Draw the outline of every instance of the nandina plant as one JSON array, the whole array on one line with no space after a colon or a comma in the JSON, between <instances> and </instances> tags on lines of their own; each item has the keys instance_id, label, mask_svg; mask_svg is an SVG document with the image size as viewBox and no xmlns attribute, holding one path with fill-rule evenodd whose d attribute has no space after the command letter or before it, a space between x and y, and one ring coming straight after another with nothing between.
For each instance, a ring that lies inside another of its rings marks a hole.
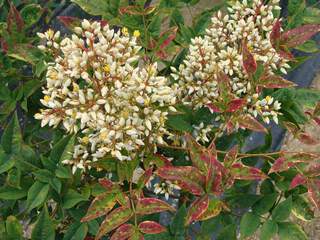
<instances>
[{"instance_id":1,"label":"nandina plant","mask_svg":"<svg viewBox=\"0 0 320 240\"><path fill-rule=\"evenodd\" d=\"M257 232L260 239L270 239L277 235L282 239L308 239L303 229L292 220L291 214L305 221L313 219L313 211L320 207L319 153L292 151L270 151L272 140L269 124L278 124L303 143L314 145L319 143L303 129L307 122L320 125L320 95L318 91L296 88L295 84L281 76L299 63L291 52L291 48L306 49L312 37L320 31L320 25L313 23L293 25L291 21L276 17L279 10L278 1L232 1L225 10L212 14L216 9L201 13L201 21L190 27L183 26L178 7L183 4L189 7L198 1L179 1L170 5L166 0L155 6L140 0L130 4L111 0L106 3L98 1L73 1L92 15L102 15L102 20L79 19L67 16L58 17L71 31L69 35L61 36L60 32L50 29L38 34L44 72L43 77L42 96L38 88L35 98L42 104L30 121L37 126L27 136L15 111L2 134L0 153L0 174L4 186L0 188L1 210L1 235L6 239L109 239L113 240L140 239L210 239L214 235L219 239L245 239ZM252 146L248 152L248 139L252 132L260 132L265 138L264 145ZM8 21L20 25L24 22L18 10L11 3ZM9 54L4 43L4 57L21 59L21 53ZM160 20L169 11L170 27Z\"/></svg>"}]
</instances>

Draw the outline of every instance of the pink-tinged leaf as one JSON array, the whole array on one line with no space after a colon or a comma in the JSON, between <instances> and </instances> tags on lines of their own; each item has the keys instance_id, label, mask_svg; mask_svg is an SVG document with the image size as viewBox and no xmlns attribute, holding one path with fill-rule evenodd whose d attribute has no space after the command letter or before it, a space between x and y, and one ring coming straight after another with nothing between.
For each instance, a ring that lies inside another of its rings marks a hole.
<instances>
[{"instance_id":1,"label":"pink-tinged leaf","mask_svg":"<svg viewBox=\"0 0 320 240\"><path fill-rule=\"evenodd\" d=\"M296 153L292 155L289 156L290 160L294 162L309 162L314 160L320 158L320 154L311 153L305 152L299 152L301 153ZM286 153L285 151L284 154Z\"/></svg>"},{"instance_id":2,"label":"pink-tinged leaf","mask_svg":"<svg viewBox=\"0 0 320 240\"><path fill-rule=\"evenodd\" d=\"M116 203L116 194L104 193L102 193L95 198L88 209L86 216L81 219L81 222L85 222L90 221L99 217L105 215L110 211L112 210Z\"/></svg>"},{"instance_id":3,"label":"pink-tinged leaf","mask_svg":"<svg viewBox=\"0 0 320 240\"><path fill-rule=\"evenodd\" d=\"M153 198L139 198L136 205L136 213L139 214L144 215L162 212L165 211L169 211L174 212L175 210L172 206L165 202L159 199Z\"/></svg>"},{"instance_id":4,"label":"pink-tinged leaf","mask_svg":"<svg viewBox=\"0 0 320 240\"><path fill-rule=\"evenodd\" d=\"M210 198L209 203L207 210L200 216L198 220L202 221L207 220L216 216L219 215L222 210L224 206L224 203L221 201L217 199L211 199Z\"/></svg>"},{"instance_id":5,"label":"pink-tinged leaf","mask_svg":"<svg viewBox=\"0 0 320 240\"><path fill-rule=\"evenodd\" d=\"M116 199L118 203L122 206L126 207L130 207L130 201L127 195L123 192L120 192L116 194Z\"/></svg>"},{"instance_id":6,"label":"pink-tinged leaf","mask_svg":"<svg viewBox=\"0 0 320 240\"><path fill-rule=\"evenodd\" d=\"M320 126L320 118L318 117L313 117L314 122L319 126Z\"/></svg>"},{"instance_id":7,"label":"pink-tinged leaf","mask_svg":"<svg viewBox=\"0 0 320 240\"><path fill-rule=\"evenodd\" d=\"M103 178L105 179L99 179L99 182L101 186L105 188L106 192L119 192L120 188L118 184L114 183L109 179Z\"/></svg>"},{"instance_id":8,"label":"pink-tinged leaf","mask_svg":"<svg viewBox=\"0 0 320 240\"><path fill-rule=\"evenodd\" d=\"M209 204L209 196L207 195L205 195L199 198L191 204L188 210L186 218L186 223L184 224L188 225L193 222L200 219L203 214L207 211Z\"/></svg>"},{"instance_id":9,"label":"pink-tinged leaf","mask_svg":"<svg viewBox=\"0 0 320 240\"><path fill-rule=\"evenodd\" d=\"M294 59L294 55L287 49L280 49L279 48L278 53L281 57L289 60L293 60Z\"/></svg>"},{"instance_id":10,"label":"pink-tinged leaf","mask_svg":"<svg viewBox=\"0 0 320 240\"><path fill-rule=\"evenodd\" d=\"M222 178L222 173L220 172L215 172L213 177L210 178L212 178L212 182L210 183L211 185L211 192L214 194L219 196L220 195L223 193L222 179L223 177Z\"/></svg>"},{"instance_id":11,"label":"pink-tinged leaf","mask_svg":"<svg viewBox=\"0 0 320 240\"><path fill-rule=\"evenodd\" d=\"M177 180L175 183L183 190L187 191L194 195L199 196L205 193L203 187L196 183L190 180Z\"/></svg>"},{"instance_id":12,"label":"pink-tinged leaf","mask_svg":"<svg viewBox=\"0 0 320 240\"><path fill-rule=\"evenodd\" d=\"M156 174L162 178L173 181L180 180L190 180L195 182L196 183L200 184L205 182L205 178L197 168L190 166L164 166L166 167L161 167L157 169Z\"/></svg>"},{"instance_id":13,"label":"pink-tinged leaf","mask_svg":"<svg viewBox=\"0 0 320 240\"><path fill-rule=\"evenodd\" d=\"M6 39L0 38L0 42L2 51L5 53L7 53L9 50L9 46L7 42L4 40Z\"/></svg>"},{"instance_id":14,"label":"pink-tinged leaf","mask_svg":"<svg viewBox=\"0 0 320 240\"><path fill-rule=\"evenodd\" d=\"M254 58L254 57L251 52L250 52L246 43L244 43L243 46L242 52L243 62L243 66L246 72L250 75L254 74L256 72L257 68L257 64Z\"/></svg>"},{"instance_id":15,"label":"pink-tinged leaf","mask_svg":"<svg viewBox=\"0 0 320 240\"><path fill-rule=\"evenodd\" d=\"M239 162L240 163L234 163L231 167L230 172L234 179L243 180L262 180L267 178L268 176L263 173L260 169L254 167L250 167L243 164Z\"/></svg>"},{"instance_id":16,"label":"pink-tinged leaf","mask_svg":"<svg viewBox=\"0 0 320 240\"><path fill-rule=\"evenodd\" d=\"M297 137L299 141L305 144L310 145L315 145L319 143L319 141L318 141L311 136L305 132L301 132L297 134Z\"/></svg>"},{"instance_id":17,"label":"pink-tinged leaf","mask_svg":"<svg viewBox=\"0 0 320 240\"><path fill-rule=\"evenodd\" d=\"M206 105L212 113L219 113L223 112L219 107L212 103L210 103Z\"/></svg>"},{"instance_id":18,"label":"pink-tinged leaf","mask_svg":"<svg viewBox=\"0 0 320 240\"><path fill-rule=\"evenodd\" d=\"M77 27L81 26L81 22L82 20L78 18L69 16L59 16L57 17L59 21L65 25L68 29L72 30L76 27Z\"/></svg>"},{"instance_id":19,"label":"pink-tinged leaf","mask_svg":"<svg viewBox=\"0 0 320 240\"><path fill-rule=\"evenodd\" d=\"M283 78L280 76L275 76L277 75L272 76L268 75L268 76L262 78L260 83L257 84L265 88L289 88L297 86L296 84Z\"/></svg>"},{"instance_id":20,"label":"pink-tinged leaf","mask_svg":"<svg viewBox=\"0 0 320 240\"><path fill-rule=\"evenodd\" d=\"M302 185L306 183L307 181L307 180L303 175L299 174L297 174L293 179L290 184L290 189L292 189L300 185Z\"/></svg>"},{"instance_id":21,"label":"pink-tinged leaf","mask_svg":"<svg viewBox=\"0 0 320 240\"><path fill-rule=\"evenodd\" d=\"M288 31L284 33L283 33L281 38L285 45L290 48L298 46L302 44L308 40L320 31L320 25L318 24L307 24Z\"/></svg>"},{"instance_id":22,"label":"pink-tinged leaf","mask_svg":"<svg viewBox=\"0 0 320 240\"><path fill-rule=\"evenodd\" d=\"M236 159L239 149L238 145L236 145L232 147L227 153L224 158L224 166L227 167L231 166L236 160Z\"/></svg>"},{"instance_id":23,"label":"pink-tinged leaf","mask_svg":"<svg viewBox=\"0 0 320 240\"><path fill-rule=\"evenodd\" d=\"M257 120L250 116L247 115L239 118L238 117L238 122L240 127L254 131L259 132L263 132L267 133L267 129L259 122Z\"/></svg>"},{"instance_id":24,"label":"pink-tinged leaf","mask_svg":"<svg viewBox=\"0 0 320 240\"><path fill-rule=\"evenodd\" d=\"M305 174L309 177L316 177L320 176L320 164L319 160L315 161L314 161L310 163L306 166L304 170Z\"/></svg>"},{"instance_id":25,"label":"pink-tinged leaf","mask_svg":"<svg viewBox=\"0 0 320 240\"><path fill-rule=\"evenodd\" d=\"M24 26L24 22L22 17L19 12L16 8L13 3L10 2L10 9L8 13L7 20L7 31L12 34L13 26L16 26L16 30L19 32L21 32L23 30Z\"/></svg>"},{"instance_id":26,"label":"pink-tinged leaf","mask_svg":"<svg viewBox=\"0 0 320 240\"><path fill-rule=\"evenodd\" d=\"M143 221L145 222L141 222L138 226L139 230L143 233L148 234L158 234L162 232L166 231L166 228L161 225L158 223L154 221Z\"/></svg>"},{"instance_id":27,"label":"pink-tinged leaf","mask_svg":"<svg viewBox=\"0 0 320 240\"><path fill-rule=\"evenodd\" d=\"M105 220L101 224L95 239L97 240L102 238L105 235L111 231L117 228L126 222L133 216L133 211L129 208L125 207L121 207L114 210L106 216Z\"/></svg>"},{"instance_id":28,"label":"pink-tinged leaf","mask_svg":"<svg viewBox=\"0 0 320 240\"><path fill-rule=\"evenodd\" d=\"M320 179L310 179L308 182L307 186L308 188L308 194L310 201L314 204L317 209L320 209Z\"/></svg>"},{"instance_id":29,"label":"pink-tinged leaf","mask_svg":"<svg viewBox=\"0 0 320 240\"><path fill-rule=\"evenodd\" d=\"M246 104L246 100L244 99L235 99L231 101L228 105L228 109L225 111L228 112L232 113L240 109Z\"/></svg>"},{"instance_id":30,"label":"pink-tinged leaf","mask_svg":"<svg viewBox=\"0 0 320 240\"><path fill-rule=\"evenodd\" d=\"M132 236L135 232L135 227L131 224L123 224L117 229L111 237L110 240L124 240Z\"/></svg>"},{"instance_id":31,"label":"pink-tinged leaf","mask_svg":"<svg viewBox=\"0 0 320 240\"><path fill-rule=\"evenodd\" d=\"M281 22L278 18L277 20L273 26L272 31L270 35L271 45L272 43L273 48L278 49L279 47L280 40L281 34Z\"/></svg>"},{"instance_id":32,"label":"pink-tinged leaf","mask_svg":"<svg viewBox=\"0 0 320 240\"><path fill-rule=\"evenodd\" d=\"M176 37L177 31L178 31L178 27L174 27L172 28L171 28L165 32L160 35L160 38L166 34L168 34L169 32L169 34L165 40L161 43L160 48L161 49L163 49L167 47Z\"/></svg>"},{"instance_id":33,"label":"pink-tinged leaf","mask_svg":"<svg viewBox=\"0 0 320 240\"><path fill-rule=\"evenodd\" d=\"M277 159L276 159L271 168L269 171L269 174L275 172L280 172L285 171L289 169L295 165L296 164L288 159L288 158L281 157Z\"/></svg>"}]
</instances>

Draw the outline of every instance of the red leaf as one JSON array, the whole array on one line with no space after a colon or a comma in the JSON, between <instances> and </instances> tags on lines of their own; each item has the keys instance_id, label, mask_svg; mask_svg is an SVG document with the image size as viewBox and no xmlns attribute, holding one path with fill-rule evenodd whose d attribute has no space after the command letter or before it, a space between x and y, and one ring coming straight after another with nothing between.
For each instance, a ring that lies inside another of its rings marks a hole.
<instances>
[{"instance_id":1,"label":"red leaf","mask_svg":"<svg viewBox=\"0 0 320 240\"><path fill-rule=\"evenodd\" d=\"M5 53L7 53L9 49L9 45L8 44L5 40L6 39L0 38L0 42L2 51Z\"/></svg>"},{"instance_id":2,"label":"red leaf","mask_svg":"<svg viewBox=\"0 0 320 240\"><path fill-rule=\"evenodd\" d=\"M277 20L273 26L272 31L270 35L271 45L272 43L273 48L277 49L279 48L279 44L281 35L281 22L278 18Z\"/></svg>"},{"instance_id":3,"label":"red leaf","mask_svg":"<svg viewBox=\"0 0 320 240\"><path fill-rule=\"evenodd\" d=\"M312 179L308 181L308 193L310 201L318 208L316 209L320 209L320 179Z\"/></svg>"},{"instance_id":4,"label":"red leaf","mask_svg":"<svg viewBox=\"0 0 320 240\"><path fill-rule=\"evenodd\" d=\"M319 143L319 142L308 134L304 132L301 132L297 134L297 137L299 141L305 144L310 145L315 145Z\"/></svg>"},{"instance_id":5,"label":"red leaf","mask_svg":"<svg viewBox=\"0 0 320 240\"><path fill-rule=\"evenodd\" d=\"M174 212L175 210L172 206L165 202L159 199L153 198L139 198L136 205L136 213L139 214L144 215L162 212L165 211L170 211Z\"/></svg>"},{"instance_id":6,"label":"red leaf","mask_svg":"<svg viewBox=\"0 0 320 240\"><path fill-rule=\"evenodd\" d=\"M244 42L242 51L243 59L243 66L246 72L250 75L254 74L256 72L257 68L257 64L254 58L254 57L249 50L246 43L245 44Z\"/></svg>"},{"instance_id":7,"label":"red leaf","mask_svg":"<svg viewBox=\"0 0 320 240\"><path fill-rule=\"evenodd\" d=\"M302 185L306 183L307 181L307 179L302 175L301 174L297 174L293 179L291 182L290 187L290 189L292 189L300 185Z\"/></svg>"},{"instance_id":8,"label":"red leaf","mask_svg":"<svg viewBox=\"0 0 320 240\"><path fill-rule=\"evenodd\" d=\"M103 178L105 179L99 179L99 181L100 185L106 189L106 192L118 192L120 190L119 185L114 183L109 179Z\"/></svg>"},{"instance_id":9,"label":"red leaf","mask_svg":"<svg viewBox=\"0 0 320 240\"><path fill-rule=\"evenodd\" d=\"M228 108L226 111L226 112L230 112L231 113L236 111L243 107L245 105L246 101L245 99L235 99L233 100L229 103Z\"/></svg>"},{"instance_id":10,"label":"red leaf","mask_svg":"<svg viewBox=\"0 0 320 240\"><path fill-rule=\"evenodd\" d=\"M167 55L164 50L176 37L177 31L178 31L178 27L172 27L166 31L162 33L161 32L160 38L160 42L162 43L157 43L160 44L159 49L156 53L156 54L159 58L163 59L167 57ZM165 35L167 37L161 42L161 39L164 38Z\"/></svg>"},{"instance_id":11,"label":"red leaf","mask_svg":"<svg viewBox=\"0 0 320 240\"><path fill-rule=\"evenodd\" d=\"M115 229L126 222L132 217L133 213L133 211L129 208L125 207L121 207L114 210L106 216L105 220L104 220L100 226L100 227L96 236L96 240L100 239L101 238L105 235L111 231Z\"/></svg>"},{"instance_id":12,"label":"red leaf","mask_svg":"<svg viewBox=\"0 0 320 240\"><path fill-rule=\"evenodd\" d=\"M221 195L223 193L222 178L222 174L221 172L217 172L213 175L215 176L212 178L211 188L211 192L216 195Z\"/></svg>"},{"instance_id":13,"label":"red leaf","mask_svg":"<svg viewBox=\"0 0 320 240\"><path fill-rule=\"evenodd\" d=\"M166 231L166 228L159 224L159 223L152 221L143 221L145 222L141 222L138 227L141 232L147 234L158 234L162 232Z\"/></svg>"},{"instance_id":14,"label":"red leaf","mask_svg":"<svg viewBox=\"0 0 320 240\"><path fill-rule=\"evenodd\" d=\"M206 105L212 113L216 112L214 113L219 113L223 112L220 108L212 103L210 103Z\"/></svg>"},{"instance_id":15,"label":"red leaf","mask_svg":"<svg viewBox=\"0 0 320 240\"><path fill-rule=\"evenodd\" d=\"M132 236L135 232L135 227L131 224L124 224L120 226L111 237L111 239L109 240L123 240L128 238Z\"/></svg>"},{"instance_id":16,"label":"red leaf","mask_svg":"<svg viewBox=\"0 0 320 240\"><path fill-rule=\"evenodd\" d=\"M250 116L247 115L239 118L238 117L238 122L240 127L251 130L259 132L263 132L267 133L267 129L260 123L257 120Z\"/></svg>"},{"instance_id":17,"label":"red leaf","mask_svg":"<svg viewBox=\"0 0 320 240\"><path fill-rule=\"evenodd\" d=\"M309 163L306 167L304 171L307 176L310 177L316 177L320 175L320 163L319 161L316 161Z\"/></svg>"},{"instance_id":18,"label":"red leaf","mask_svg":"<svg viewBox=\"0 0 320 240\"><path fill-rule=\"evenodd\" d=\"M14 23L17 28L17 31L20 32L22 31L24 27L24 23L23 19L20 14L19 12L14 5L10 1L10 9L7 18L7 31L10 33L12 33Z\"/></svg>"},{"instance_id":19,"label":"red leaf","mask_svg":"<svg viewBox=\"0 0 320 240\"><path fill-rule=\"evenodd\" d=\"M231 167L231 171L230 169L231 175L235 178L233 179L246 180L262 180L267 178L267 174L266 176L260 169L254 167L250 167L245 165L241 163L234 163Z\"/></svg>"},{"instance_id":20,"label":"red leaf","mask_svg":"<svg viewBox=\"0 0 320 240\"><path fill-rule=\"evenodd\" d=\"M285 171L294 166L295 164L296 163L292 162L286 158L282 157L281 157L277 159L273 164L270 170L269 169L269 174L275 172L280 172Z\"/></svg>"},{"instance_id":21,"label":"red leaf","mask_svg":"<svg viewBox=\"0 0 320 240\"><path fill-rule=\"evenodd\" d=\"M197 220L205 213L208 208L209 204L209 199L208 195L205 195L199 198L191 204L188 210L186 218L186 225L188 225L193 222Z\"/></svg>"},{"instance_id":22,"label":"red leaf","mask_svg":"<svg viewBox=\"0 0 320 240\"><path fill-rule=\"evenodd\" d=\"M318 24L307 24L288 31L282 34L282 41L286 43L284 44L289 48L298 46L302 44L308 40L320 31L320 25Z\"/></svg>"},{"instance_id":23,"label":"red leaf","mask_svg":"<svg viewBox=\"0 0 320 240\"><path fill-rule=\"evenodd\" d=\"M199 184L204 183L205 179L205 178L200 172L198 169L192 166L165 166L157 169L156 174L162 178L173 181L178 180L189 180L194 181L194 182Z\"/></svg>"},{"instance_id":24,"label":"red leaf","mask_svg":"<svg viewBox=\"0 0 320 240\"><path fill-rule=\"evenodd\" d=\"M81 219L81 222L86 222L107 214L108 212L112 210L116 203L116 194L104 193L102 193L95 198L88 209L86 216Z\"/></svg>"},{"instance_id":25,"label":"red leaf","mask_svg":"<svg viewBox=\"0 0 320 240\"><path fill-rule=\"evenodd\" d=\"M266 88L288 88L297 86L296 84L283 78L280 76L275 76L277 75L272 76L268 75L269 76L264 77L258 85L263 87Z\"/></svg>"}]
</instances>

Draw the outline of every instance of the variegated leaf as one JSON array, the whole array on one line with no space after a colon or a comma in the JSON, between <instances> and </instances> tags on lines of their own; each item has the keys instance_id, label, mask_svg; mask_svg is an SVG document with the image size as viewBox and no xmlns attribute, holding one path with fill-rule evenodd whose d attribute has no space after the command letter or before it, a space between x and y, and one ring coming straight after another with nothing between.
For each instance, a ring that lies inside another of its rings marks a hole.
<instances>
[{"instance_id":1,"label":"variegated leaf","mask_svg":"<svg viewBox=\"0 0 320 240\"><path fill-rule=\"evenodd\" d=\"M264 132L267 133L267 129L260 123L257 120L250 116L247 115L245 116L240 117L237 119L240 126L240 127L254 131L260 132Z\"/></svg>"},{"instance_id":2,"label":"variegated leaf","mask_svg":"<svg viewBox=\"0 0 320 240\"><path fill-rule=\"evenodd\" d=\"M243 164L239 162L240 163L234 163L231 167L230 172L234 179L245 180L262 180L267 178L267 174L266 176L260 169L254 167L250 167Z\"/></svg>"},{"instance_id":3,"label":"variegated leaf","mask_svg":"<svg viewBox=\"0 0 320 240\"><path fill-rule=\"evenodd\" d=\"M209 197L207 194L199 198L191 204L188 210L186 218L186 225L188 225L193 222L200 219L203 214L207 211L209 204Z\"/></svg>"},{"instance_id":4,"label":"variegated leaf","mask_svg":"<svg viewBox=\"0 0 320 240\"><path fill-rule=\"evenodd\" d=\"M111 239L109 240L124 240L132 236L135 232L135 227L131 224L124 224L117 228L117 229L111 237Z\"/></svg>"},{"instance_id":5,"label":"variegated leaf","mask_svg":"<svg viewBox=\"0 0 320 240\"><path fill-rule=\"evenodd\" d=\"M297 174L293 179L290 184L290 189L292 189L300 185L302 185L306 183L307 182L307 178L306 178L302 175L301 174Z\"/></svg>"},{"instance_id":6,"label":"variegated leaf","mask_svg":"<svg viewBox=\"0 0 320 240\"><path fill-rule=\"evenodd\" d=\"M211 199L210 198L209 203L207 210L200 216L199 221L203 221L214 217L218 215L219 215L223 208L224 204L223 202L217 199Z\"/></svg>"},{"instance_id":7,"label":"variegated leaf","mask_svg":"<svg viewBox=\"0 0 320 240\"><path fill-rule=\"evenodd\" d=\"M169 211L174 212L175 210L172 206L165 202L159 199L155 198L139 198L136 205L136 209L135 209L137 214L144 215L162 212L165 211Z\"/></svg>"},{"instance_id":8,"label":"variegated leaf","mask_svg":"<svg viewBox=\"0 0 320 240\"><path fill-rule=\"evenodd\" d=\"M148 234L158 234L162 232L166 231L166 228L161 225L158 223L154 221L143 221L145 222L141 222L138 226L139 230L143 233Z\"/></svg>"}]
</instances>

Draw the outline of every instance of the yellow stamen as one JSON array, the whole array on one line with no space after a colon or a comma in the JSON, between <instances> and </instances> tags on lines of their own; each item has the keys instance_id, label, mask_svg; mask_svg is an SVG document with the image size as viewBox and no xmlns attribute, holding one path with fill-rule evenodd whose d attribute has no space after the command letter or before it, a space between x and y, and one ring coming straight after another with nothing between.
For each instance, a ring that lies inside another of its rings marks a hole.
<instances>
[{"instance_id":1,"label":"yellow stamen","mask_svg":"<svg viewBox=\"0 0 320 240\"><path fill-rule=\"evenodd\" d=\"M81 141L82 143L86 145L87 144L89 143L89 138L86 136L82 138Z\"/></svg>"},{"instance_id":2,"label":"yellow stamen","mask_svg":"<svg viewBox=\"0 0 320 240\"><path fill-rule=\"evenodd\" d=\"M125 27L122 28L122 33L124 36L128 36L129 34L128 29Z\"/></svg>"},{"instance_id":3,"label":"yellow stamen","mask_svg":"<svg viewBox=\"0 0 320 240\"><path fill-rule=\"evenodd\" d=\"M141 34L139 30L135 30L133 34L133 36L137 38L140 37Z\"/></svg>"},{"instance_id":4,"label":"yellow stamen","mask_svg":"<svg viewBox=\"0 0 320 240\"><path fill-rule=\"evenodd\" d=\"M46 95L44 97L44 101L48 103L50 100L51 99L50 96Z\"/></svg>"},{"instance_id":5,"label":"yellow stamen","mask_svg":"<svg viewBox=\"0 0 320 240\"><path fill-rule=\"evenodd\" d=\"M107 73L111 72L110 71L110 67L107 63L103 68L103 70Z\"/></svg>"}]
</instances>

